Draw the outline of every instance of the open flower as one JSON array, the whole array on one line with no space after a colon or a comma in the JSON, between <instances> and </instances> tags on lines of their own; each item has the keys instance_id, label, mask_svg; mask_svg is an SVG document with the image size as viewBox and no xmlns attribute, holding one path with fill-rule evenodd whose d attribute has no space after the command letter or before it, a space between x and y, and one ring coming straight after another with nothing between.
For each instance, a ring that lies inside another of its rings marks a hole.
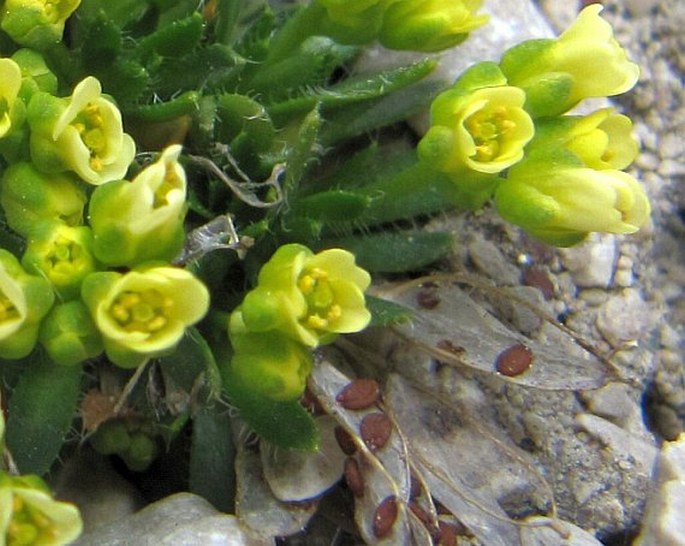
<instances>
[{"instance_id":1,"label":"open flower","mask_svg":"<svg viewBox=\"0 0 685 546\"><path fill-rule=\"evenodd\" d=\"M57 98L45 92L34 93L28 106L28 120L32 131L30 140L32 160L40 170L48 173L69 170L74 172L87 182L96 185L123 178L135 154L135 144L132 138L123 132L121 114L114 104L102 96L100 82L90 75L75 86L71 98Z\"/></svg>"},{"instance_id":2,"label":"open flower","mask_svg":"<svg viewBox=\"0 0 685 546\"><path fill-rule=\"evenodd\" d=\"M337 334L357 332L365 328L372 317L365 305L364 292L370 283L370 276L366 271L355 265L354 255L342 249L330 249L314 254L307 248L297 243L281 246L260 271L257 287L247 294L241 306L234 312L240 314L239 320L249 332L263 332L277 330L310 347L332 341Z\"/></svg>"},{"instance_id":3,"label":"open flower","mask_svg":"<svg viewBox=\"0 0 685 546\"><path fill-rule=\"evenodd\" d=\"M61 546L73 542L82 532L83 524L77 507L72 504L55 500L45 482L36 475L12 476L0 471L0 530L2 544L15 545L32 545Z\"/></svg>"},{"instance_id":4,"label":"open flower","mask_svg":"<svg viewBox=\"0 0 685 546\"><path fill-rule=\"evenodd\" d=\"M629 166L637 156L639 151L637 143L632 134L633 125L630 119L626 116L616 113L613 108L603 108L583 117L567 116L548 121L551 126L557 125L553 131L561 140L560 145L571 151L581 158L586 166L595 169L623 169ZM543 135L540 140L545 140Z\"/></svg>"},{"instance_id":5,"label":"open flower","mask_svg":"<svg viewBox=\"0 0 685 546\"><path fill-rule=\"evenodd\" d=\"M80 6L80 0L5 0L3 7L3 13L0 27L16 42L22 45L37 49L45 49L55 44L61 40L66 20Z\"/></svg>"},{"instance_id":6,"label":"open flower","mask_svg":"<svg viewBox=\"0 0 685 546\"><path fill-rule=\"evenodd\" d=\"M10 59L4 58L0 60L0 138L6 136L12 128L16 128L24 109L23 104L17 100L22 81L21 70L17 63Z\"/></svg>"},{"instance_id":7,"label":"open flower","mask_svg":"<svg viewBox=\"0 0 685 546\"><path fill-rule=\"evenodd\" d=\"M37 341L39 325L41 320L50 309L54 301L54 295L50 283L42 277L30 275L24 271L16 258L6 250L0 248L0 358L13 359L22 358L30 353Z\"/></svg>"},{"instance_id":8,"label":"open flower","mask_svg":"<svg viewBox=\"0 0 685 546\"><path fill-rule=\"evenodd\" d=\"M43 276L51 282L62 299L71 299L79 295L81 283L86 276L95 271L96 267L92 252L92 234L90 228L85 226L72 227L59 222L44 222L31 232L27 248L22 258L22 264L28 272Z\"/></svg>"},{"instance_id":9,"label":"open flower","mask_svg":"<svg viewBox=\"0 0 685 546\"><path fill-rule=\"evenodd\" d=\"M582 10L573 25L556 39L526 41L509 50L502 58L501 66L511 85L522 87L530 98L526 106L537 116L558 115L568 110L585 98L613 96L626 92L636 84L639 76L639 67L628 59L625 51L615 39L611 25L599 16L603 6L592 4Z\"/></svg>"},{"instance_id":10,"label":"open flower","mask_svg":"<svg viewBox=\"0 0 685 546\"><path fill-rule=\"evenodd\" d=\"M114 272L97 272L90 275L84 280L81 291L83 299L88 306L94 321L104 340L105 351L113 362L122 367L136 367L152 357L157 356L174 347L180 340L187 328L202 319L209 307L209 293L203 283L186 270L169 266L151 264L123 274Z\"/></svg>"},{"instance_id":11,"label":"open flower","mask_svg":"<svg viewBox=\"0 0 685 546\"><path fill-rule=\"evenodd\" d=\"M466 39L468 33L486 23L488 19L487 15L476 15L476 11L480 8L483 0L400 0L390 4L384 14L379 37L381 44L390 49L430 52L443 50L456 45Z\"/></svg>"},{"instance_id":12,"label":"open flower","mask_svg":"<svg viewBox=\"0 0 685 546\"><path fill-rule=\"evenodd\" d=\"M239 313L233 313L229 327L234 354L231 361L232 373L239 378L243 385L252 391L260 393L274 400L292 400L302 395L312 367L312 356L310 350L300 343L277 331L262 333L248 333Z\"/></svg>"},{"instance_id":13,"label":"open flower","mask_svg":"<svg viewBox=\"0 0 685 546\"><path fill-rule=\"evenodd\" d=\"M522 159L524 147L534 136L534 124L523 108L526 97L521 89L506 85L506 81L494 63L481 63L468 71L448 90L440 94L431 104L431 127L418 145L419 157L441 172L456 174L468 171L490 174L499 173Z\"/></svg>"},{"instance_id":14,"label":"open flower","mask_svg":"<svg viewBox=\"0 0 685 546\"><path fill-rule=\"evenodd\" d=\"M89 217L94 236L94 252L99 260L110 266L132 265L151 260L171 260L181 249L184 239L183 223L186 210L186 175L178 160L181 150L181 145L172 145L164 150L158 160L141 171L132 181L118 180L100 186L93 192L89 206Z\"/></svg>"},{"instance_id":15,"label":"open flower","mask_svg":"<svg viewBox=\"0 0 685 546\"><path fill-rule=\"evenodd\" d=\"M554 158L534 157L512 168L506 181L499 185L495 194L497 209L503 218L522 227L537 238L556 246L569 246L580 241L590 232L606 232L620 234L634 233L649 219L650 205L647 197L639 183L627 173L613 169L595 170L583 166L575 156L558 153Z\"/></svg>"}]
</instances>

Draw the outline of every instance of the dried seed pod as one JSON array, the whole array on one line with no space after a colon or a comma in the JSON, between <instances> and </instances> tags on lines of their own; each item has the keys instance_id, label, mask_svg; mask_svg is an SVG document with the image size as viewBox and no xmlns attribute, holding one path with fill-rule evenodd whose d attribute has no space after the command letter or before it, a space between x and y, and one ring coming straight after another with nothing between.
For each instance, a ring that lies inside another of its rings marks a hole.
<instances>
[{"instance_id":1,"label":"dried seed pod","mask_svg":"<svg viewBox=\"0 0 685 546\"><path fill-rule=\"evenodd\" d=\"M344 474L345 480L350 490L356 498L360 498L364 496L364 479L356 459L352 457L347 457L344 466Z\"/></svg>"},{"instance_id":2,"label":"dried seed pod","mask_svg":"<svg viewBox=\"0 0 685 546\"><path fill-rule=\"evenodd\" d=\"M398 516L398 506L396 497L393 495L385 498L377 507L374 514L373 525L373 533L376 538L382 538L388 535L392 529L392 527Z\"/></svg>"},{"instance_id":3,"label":"dried seed pod","mask_svg":"<svg viewBox=\"0 0 685 546\"><path fill-rule=\"evenodd\" d=\"M365 409L373 405L378 401L380 394L380 388L378 382L372 379L364 378L359 378L352 381L344 388L340 391L336 397L337 402L346 409L351 410L356 410Z\"/></svg>"},{"instance_id":4,"label":"dried seed pod","mask_svg":"<svg viewBox=\"0 0 685 546\"><path fill-rule=\"evenodd\" d=\"M495 364L495 368L498 373L510 377L519 375L529 369L534 358L533 352L529 348L522 344L518 343L504 350L497 358Z\"/></svg>"},{"instance_id":5,"label":"dried seed pod","mask_svg":"<svg viewBox=\"0 0 685 546\"><path fill-rule=\"evenodd\" d=\"M381 412L375 412L367 415L362 419L360 426L360 434L362 439L371 451L375 451L384 447L389 440L392 430L392 423L388 416Z\"/></svg>"},{"instance_id":6,"label":"dried seed pod","mask_svg":"<svg viewBox=\"0 0 685 546\"><path fill-rule=\"evenodd\" d=\"M347 455L351 455L355 453L357 449L357 445L352 437L347 431L346 429L341 426L336 426L334 430L334 434L337 442L343 453Z\"/></svg>"}]
</instances>

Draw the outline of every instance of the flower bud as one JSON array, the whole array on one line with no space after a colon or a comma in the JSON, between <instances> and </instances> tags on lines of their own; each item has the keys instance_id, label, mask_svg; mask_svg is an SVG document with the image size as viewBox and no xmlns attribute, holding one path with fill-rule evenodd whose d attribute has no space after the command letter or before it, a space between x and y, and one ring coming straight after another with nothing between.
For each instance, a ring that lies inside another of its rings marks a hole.
<instances>
[{"instance_id":1,"label":"flower bud","mask_svg":"<svg viewBox=\"0 0 685 546\"><path fill-rule=\"evenodd\" d=\"M529 147L530 151L541 148L563 147L577 155L587 167L600 170L607 169L623 169L629 166L638 155L638 145L632 134L632 122L628 117L616 113L613 108L604 108L585 116L569 116L540 120L536 127L536 137Z\"/></svg>"},{"instance_id":2,"label":"flower bud","mask_svg":"<svg viewBox=\"0 0 685 546\"><path fill-rule=\"evenodd\" d=\"M383 15L390 0L317 0L317 4L325 9L325 16L320 19L320 26L319 33L332 38L340 43L352 45L368 44L377 38L382 24Z\"/></svg>"},{"instance_id":3,"label":"flower bud","mask_svg":"<svg viewBox=\"0 0 685 546\"><path fill-rule=\"evenodd\" d=\"M124 368L137 367L148 359L159 355L174 347L179 342L187 327L199 321L207 312L209 304L209 294L204 284L186 270L169 266L149 264L123 274L114 272L97 272L90 275L83 282L81 293L94 321L104 340L105 351L112 362Z\"/></svg>"},{"instance_id":4,"label":"flower bud","mask_svg":"<svg viewBox=\"0 0 685 546\"><path fill-rule=\"evenodd\" d=\"M172 145L164 150L158 160L141 171L131 182L123 180L113 181L96 188L92 195L89 206L89 217L94 236L94 253L101 262L111 266L134 265L145 261L158 260L168 261L174 258L182 248L185 234L183 224L186 211L186 175L178 160L181 150L181 145Z\"/></svg>"},{"instance_id":5,"label":"flower bud","mask_svg":"<svg viewBox=\"0 0 685 546\"><path fill-rule=\"evenodd\" d=\"M83 524L77 507L69 503L54 500L49 489L43 480L36 475L12 476L0 471L0 534L3 538L3 544L14 545L25 545L42 544L54 546L62 546L73 542L82 532Z\"/></svg>"},{"instance_id":6,"label":"flower bud","mask_svg":"<svg viewBox=\"0 0 685 546\"><path fill-rule=\"evenodd\" d=\"M57 98L45 92L35 93L29 102L27 116L31 130L30 143L32 159L38 169L44 172L53 173L71 170L86 182L95 185L123 178L135 154L135 144L132 138L123 132L121 114L115 105L101 95L101 84L96 78L89 76L76 85L70 98Z\"/></svg>"},{"instance_id":7,"label":"flower bud","mask_svg":"<svg viewBox=\"0 0 685 546\"><path fill-rule=\"evenodd\" d=\"M65 300L77 297L80 292L80 285L85 277L96 270L95 261L92 254L92 234L90 228L85 226L72 227L59 222L43 222L30 232L27 248L22 259L22 264L29 273L43 276L53 284L61 299Z\"/></svg>"},{"instance_id":8,"label":"flower bud","mask_svg":"<svg viewBox=\"0 0 685 546\"><path fill-rule=\"evenodd\" d=\"M83 221L83 212L86 201L86 195L80 184L68 173L49 175L37 171L31 163L20 162L9 166L3 175L0 187L0 202L5 212L7 222L12 229L26 237L41 221L60 221L70 226L80 225Z\"/></svg>"},{"instance_id":9,"label":"flower bud","mask_svg":"<svg viewBox=\"0 0 685 546\"><path fill-rule=\"evenodd\" d=\"M332 341L338 334L358 332L368 326L371 316L365 305L364 292L370 283L370 276L366 271L355 265L354 255L342 249L329 249L315 255L307 248L297 243L281 246L259 272L258 286L248 294L237 312L241 314L241 320L249 332L262 332L276 329L311 348Z\"/></svg>"},{"instance_id":10,"label":"flower bud","mask_svg":"<svg viewBox=\"0 0 685 546\"><path fill-rule=\"evenodd\" d=\"M53 72L48 68L42 55L33 50L24 48L17 51L12 55L11 59L17 63L21 70L22 78L22 86L20 92L20 96L27 105L31 97L35 92L42 91L52 94L57 92L58 83L57 78Z\"/></svg>"},{"instance_id":11,"label":"flower bud","mask_svg":"<svg viewBox=\"0 0 685 546\"><path fill-rule=\"evenodd\" d=\"M13 359L18 359L28 355L34 347L37 340L40 321L48 312L54 301L54 295L51 284L42 277L30 275L24 271L16 258L4 249L0 249L0 358Z\"/></svg>"},{"instance_id":12,"label":"flower bud","mask_svg":"<svg viewBox=\"0 0 685 546\"><path fill-rule=\"evenodd\" d=\"M379 38L382 45L390 49L429 52L440 51L454 46L465 40L471 31L485 24L488 19L488 15L476 15L475 11L480 8L483 0L399 0L391 4L385 12Z\"/></svg>"},{"instance_id":13,"label":"flower bud","mask_svg":"<svg viewBox=\"0 0 685 546\"><path fill-rule=\"evenodd\" d=\"M418 156L437 170L445 173L456 174L471 171L488 174L499 173L522 159L524 147L533 137L535 131L532 120L523 108L526 96L521 89L505 85L506 81L495 64L485 62L470 68L452 87L438 96L431 105L431 127L418 145Z\"/></svg>"},{"instance_id":14,"label":"flower bud","mask_svg":"<svg viewBox=\"0 0 685 546\"><path fill-rule=\"evenodd\" d=\"M297 399L303 392L312 367L312 355L308 348L279 332L275 331L264 333L246 333L240 313L233 313L230 322L231 340L234 350L234 355L231 364L234 375L240 378L241 382L252 391L260 393L269 398L281 401Z\"/></svg>"},{"instance_id":15,"label":"flower bud","mask_svg":"<svg viewBox=\"0 0 685 546\"><path fill-rule=\"evenodd\" d=\"M101 336L92 320L88 309L81 300L74 300L55 305L43 321L39 333L39 340L52 360L61 365L69 366L81 363L102 353L103 347Z\"/></svg>"},{"instance_id":16,"label":"flower bud","mask_svg":"<svg viewBox=\"0 0 685 546\"><path fill-rule=\"evenodd\" d=\"M11 59L3 58L0 61L0 139L8 135L11 131L15 130L24 122L25 110L23 103L18 98L22 82L21 70L18 64Z\"/></svg>"},{"instance_id":17,"label":"flower bud","mask_svg":"<svg viewBox=\"0 0 685 546\"><path fill-rule=\"evenodd\" d=\"M42 50L54 45L62 39L65 23L68 18L79 6L81 0L5 0L0 26L16 43L32 48Z\"/></svg>"},{"instance_id":18,"label":"flower bud","mask_svg":"<svg viewBox=\"0 0 685 546\"><path fill-rule=\"evenodd\" d=\"M634 86L639 76L639 67L628 59L625 51L614 38L612 27L599 16L603 6L592 4L583 9L574 23L556 39L527 41L507 51L501 60L501 67L510 84L523 88L528 96L526 107L535 117L558 115L567 111L585 98L612 96L626 92Z\"/></svg>"},{"instance_id":19,"label":"flower bud","mask_svg":"<svg viewBox=\"0 0 685 546\"><path fill-rule=\"evenodd\" d=\"M503 218L522 227L534 236L548 243L558 246L570 246L582 240L589 232L605 232L623 234L636 232L649 219L650 205L644 190L634 178L626 173L614 169L596 170L585 167L573 154L557 152L554 157L535 156L511 169L507 180L498 186L495 196L497 209Z\"/></svg>"}]
</instances>

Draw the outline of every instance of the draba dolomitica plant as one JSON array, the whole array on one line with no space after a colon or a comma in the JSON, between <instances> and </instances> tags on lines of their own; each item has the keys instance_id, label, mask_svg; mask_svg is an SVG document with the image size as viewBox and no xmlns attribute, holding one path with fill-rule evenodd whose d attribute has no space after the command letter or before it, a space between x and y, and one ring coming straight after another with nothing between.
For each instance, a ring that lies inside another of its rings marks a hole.
<instances>
[{"instance_id":1,"label":"draba dolomitica plant","mask_svg":"<svg viewBox=\"0 0 685 546\"><path fill-rule=\"evenodd\" d=\"M424 217L447 211L457 213L489 207L542 242L558 246L576 245L592 232L633 234L649 220L650 204L640 183L625 171L638 154L629 118L608 107L580 117L571 111L582 99L627 93L636 83L639 71L618 43L597 5L587 7L559 38L526 41L503 53L501 60L476 63L448 86L427 77L440 61L433 53L456 47L488 22L480 0L317 0L294 3L257 3L232 0L6 0L0 17L0 371L7 418L0 475L0 542L12 545L67 544L81 534L82 524L76 506L53 499L46 482L74 452L87 444L102 454L119 458L135 475L153 471L159 455L186 457L184 485L229 513L236 508L236 444L242 447L246 429L267 450L314 453L324 445L321 419L311 397L338 376L322 364L322 354L370 326L385 328L413 317L407 305L368 294L386 276L406 278L424 272L452 251L450 233L418 229ZM413 64L360 73L354 61L369 47L420 52ZM430 111L430 128L395 153L384 145L391 128L422 111ZM381 540L383 529L365 530L358 520L365 541ZM387 501L383 510L403 510L407 506ZM349 410L361 395L342 397Z\"/></svg>"}]
</instances>

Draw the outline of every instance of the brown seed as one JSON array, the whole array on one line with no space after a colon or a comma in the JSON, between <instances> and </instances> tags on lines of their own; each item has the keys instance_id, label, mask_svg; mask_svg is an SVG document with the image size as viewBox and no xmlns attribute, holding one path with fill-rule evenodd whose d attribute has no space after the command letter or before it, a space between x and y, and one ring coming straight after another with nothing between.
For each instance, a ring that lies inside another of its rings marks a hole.
<instances>
[{"instance_id":1,"label":"brown seed","mask_svg":"<svg viewBox=\"0 0 685 546\"><path fill-rule=\"evenodd\" d=\"M504 350L497 358L495 364L495 368L500 374L511 377L519 375L526 371L531 365L534 358L533 352L529 348L522 344L518 343Z\"/></svg>"},{"instance_id":2,"label":"brown seed","mask_svg":"<svg viewBox=\"0 0 685 546\"><path fill-rule=\"evenodd\" d=\"M360 498L364 496L364 480L360 469L357 460L352 457L347 457L344 464L344 474L345 480L350 490L356 498Z\"/></svg>"},{"instance_id":3,"label":"brown seed","mask_svg":"<svg viewBox=\"0 0 685 546\"><path fill-rule=\"evenodd\" d=\"M435 523L430 513L421 506L415 501L409 503L409 507L412 512L432 534L435 528Z\"/></svg>"},{"instance_id":4,"label":"brown seed","mask_svg":"<svg viewBox=\"0 0 685 546\"><path fill-rule=\"evenodd\" d=\"M336 426L334 429L334 434L338 444L344 454L351 455L355 453L357 449L357 446L352 437L342 426Z\"/></svg>"},{"instance_id":5,"label":"brown seed","mask_svg":"<svg viewBox=\"0 0 685 546\"><path fill-rule=\"evenodd\" d=\"M304 392L300 399L301 405L305 407L309 412L316 416L324 415L325 411L318 400L314 394L307 388Z\"/></svg>"},{"instance_id":6,"label":"brown seed","mask_svg":"<svg viewBox=\"0 0 685 546\"><path fill-rule=\"evenodd\" d=\"M366 415L362 420L360 427L360 433L361 437L369 449L373 451L383 448L389 439L392 431L392 423L385 413L375 412Z\"/></svg>"},{"instance_id":7,"label":"brown seed","mask_svg":"<svg viewBox=\"0 0 685 546\"><path fill-rule=\"evenodd\" d=\"M422 487L421 483L413 472L410 476L410 499L414 499L420 495L422 491Z\"/></svg>"},{"instance_id":8,"label":"brown seed","mask_svg":"<svg viewBox=\"0 0 685 546\"><path fill-rule=\"evenodd\" d=\"M431 310L438 306L441 301L440 297L436 294L435 287L429 287L425 286L417 293L416 297L417 303L421 308Z\"/></svg>"},{"instance_id":9,"label":"brown seed","mask_svg":"<svg viewBox=\"0 0 685 546\"><path fill-rule=\"evenodd\" d=\"M374 536L377 538L383 538L389 534L396 519L398 514L398 508L396 496L388 496L378 505L375 511L372 527Z\"/></svg>"},{"instance_id":10,"label":"brown seed","mask_svg":"<svg viewBox=\"0 0 685 546\"><path fill-rule=\"evenodd\" d=\"M546 272L538 267L533 266L524 271L522 277L522 281L524 285L538 288L541 292L545 300L550 300L554 295L554 285Z\"/></svg>"},{"instance_id":11,"label":"brown seed","mask_svg":"<svg viewBox=\"0 0 685 546\"><path fill-rule=\"evenodd\" d=\"M336 397L336 401L345 408L351 410L356 410L365 409L373 405L378 401L380 394L380 388L378 382L372 379L364 378L359 378L352 381L344 388L340 391Z\"/></svg>"},{"instance_id":12,"label":"brown seed","mask_svg":"<svg viewBox=\"0 0 685 546\"><path fill-rule=\"evenodd\" d=\"M447 339L439 340L436 346L437 348L451 353L455 355L463 355L466 351L464 347L455 344L451 341Z\"/></svg>"},{"instance_id":13,"label":"brown seed","mask_svg":"<svg viewBox=\"0 0 685 546\"><path fill-rule=\"evenodd\" d=\"M456 546L458 533L458 528L452 524L441 521L439 523L439 531L437 543L438 546Z\"/></svg>"}]
</instances>

